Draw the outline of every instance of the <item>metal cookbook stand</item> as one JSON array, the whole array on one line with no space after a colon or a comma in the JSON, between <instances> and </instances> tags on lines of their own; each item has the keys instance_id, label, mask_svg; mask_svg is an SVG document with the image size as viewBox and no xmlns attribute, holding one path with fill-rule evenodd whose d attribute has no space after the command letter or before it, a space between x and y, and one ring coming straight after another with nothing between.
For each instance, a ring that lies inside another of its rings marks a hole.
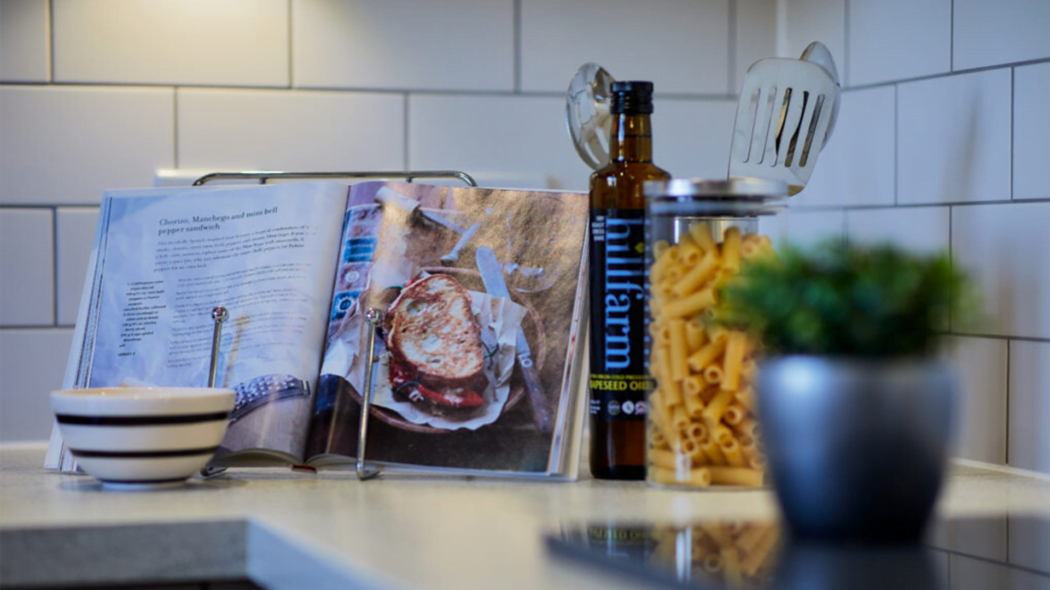
<instances>
[{"instance_id":1,"label":"metal cookbook stand","mask_svg":"<svg viewBox=\"0 0 1050 590\"><path fill-rule=\"evenodd\" d=\"M220 180L257 180L259 184L266 184L270 180L309 179L331 179L350 178L384 180L402 180L406 182L412 182L417 179L431 179L436 178L457 179L470 187L476 187L477 183L471 176L461 171L439 170L441 171L349 172L299 172L265 171L215 172L204 175L194 182L192 186L202 186L210 182ZM368 465L366 457L367 431L371 400L374 388L373 375L374 362L369 362L366 366L359 425L356 465L356 475L360 481L371 479L381 474L381 468ZM383 317L383 311L378 308L371 308L365 311L365 318L368 324L367 358L371 360L374 356L377 331ZM201 472L205 477L213 476L223 472L225 468L206 468ZM221 321L216 318L216 332L220 329ZM219 348L213 344L213 356L217 354Z\"/></svg>"}]
</instances>

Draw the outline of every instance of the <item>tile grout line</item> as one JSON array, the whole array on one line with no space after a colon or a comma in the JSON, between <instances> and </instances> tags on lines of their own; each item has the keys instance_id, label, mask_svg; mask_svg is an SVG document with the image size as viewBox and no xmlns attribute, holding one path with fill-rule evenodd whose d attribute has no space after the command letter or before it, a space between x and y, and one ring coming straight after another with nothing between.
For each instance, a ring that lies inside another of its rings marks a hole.
<instances>
[{"instance_id":1,"label":"tile grout line","mask_svg":"<svg viewBox=\"0 0 1050 590\"><path fill-rule=\"evenodd\" d=\"M287 87L291 90L294 86L293 81L294 80L293 69L293 11L292 0L287 0L287 24L288 46L288 72L288 83Z\"/></svg>"},{"instance_id":2,"label":"tile grout line","mask_svg":"<svg viewBox=\"0 0 1050 590\"><path fill-rule=\"evenodd\" d=\"M1010 339L1006 339L1006 373L1005 410L1004 414L1005 418L1005 453L1004 462L1008 467L1010 464L1010 401L1011 395L1010 362L1012 343Z\"/></svg>"},{"instance_id":3,"label":"tile grout line","mask_svg":"<svg viewBox=\"0 0 1050 590\"><path fill-rule=\"evenodd\" d=\"M889 204L865 205L844 205L840 206L830 205L803 205L789 206L788 209L797 213L810 213L832 211L878 210L897 209L947 207L985 206L992 205L1017 205L1050 203L1050 197L1040 198L1009 200L1005 199L984 201L957 201Z\"/></svg>"},{"instance_id":4,"label":"tile grout line","mask_svg":"<svg viewBox=\"0 0 1050 590\"><path fill-rule=\"evenodd\" d=\"M949 19L949 31L950 35L949 42L949 71L954 71L954 4L955 0L951 0L949 10L950 10Z\"/></svg>"},{"instance_id":5,"label":"tile grout line","mask_svg":"<svg viewBox=\"0 0 1050 590\"><path fill-rule=\"evenodd\" d=\"M403 171L410 171L409 151L410 139L410 107L411 93L405 92L403 96Z\"/></svg>"},{"instance_id":6,"label":"tile grout line","mask_svg":"<svg viewBox=\"0 0 1050 590\"><path fill-rule=\"evenodd\" d=\"M51 207L52 213L52 270L52 275L53 281L52 288L53 294L52 311L53 315L52 320L52 327L56 327L59 322L59 290L58 285L59 281L58 264L58 252L59 248L58 243L58 222L57 218L58 212L58 206Z\"/></svg>"},{"instance_id":7,"label":"tile grout line","mask_svg":"<svg viewBox=\"0 0 1050 590\"><path fill-rule=\"evenodd\" d=\"M843 63L843 77L842 88L847 87L850 79L849 57L850 55L850 30L851 12L850 10L851 0L845 0L844 5L844 32Z\"/></svg>"},{"instance_id":8,"label":"tile grout line","mask_svg":"<svg viewBox=\"0 0 1050 590\"><path fill-rule=\"evenodd\" d=\"M48 0L48 7L47 16L48 20L47 27L49 38L49 42L48 79L49 83L54 83L55 57L55 42L54 19L54 5L53 0Z\"/></svg>"},{"instance_id":9,"label":"tile grout line","mask_svg":"<svg viewBox=\"0 0 1050 590\"><path fill-rule=\"evenodd\" d=\"M734 0L728 0L728 27L727 36L728 40L727 55L727 87L729 92L733 92L737 89L736 82L737 61L738 59L736 48L737 42L737 2Z\"/></svg>"},{"instance_id":10,"label":"tile grout line","mask_svg":"<svg viewBox=\"0 0 1050 590\"><path fill-rule=\"evenodd\" d=\"M522 0L514 0L513 5L513 43L514 51L512 69L513 67L513 92L519 95L522 91Z\"/></svg>"},{"instance_id":11,"label":"tile grout line","mask_svg":"<svg viewBox=\"0 0 1050 590\"><path fill-rule=\"evenodd\" d=\"M179 128L178 105L178 100L179 90L177 86L172 88L173 96L172 95L173 112L173 162L175 170L179 169Z\"/></svg>"},{"instance_id":12,"label":"tile grout line","mask_svg":"<svg viewBox=\"0 0 1050 590\"><path fill-rule=\"evenodd\" d=\"M894 207L899 205L900 188L899 187L900 182L899 173L899 145L900 141L899 134L899 111L900 107L899 94L899 85L894 83L894 157L893 161L894 171Z\"/></svg>"},{"instance_id":13,"label":"tile grout line","mask_svg":"<svg viewBox=\"0 0 1050 590\"><path fill-rule=\"evenodd\" d=\"M1050 338L1012 335L1001 335L965 332L949 331L945 335L968 338L978 338L990 340L1006 340L1012 342L1025 342L1050 344Z\"/></svg>"},{"instance_id":14,"label":"tile grout line","mask_svg":"<svg viewBox=\"0 0 1050 590\"><path fill-rule=\"evenodd\" d=\"M997 64L939 73L870 83L853 86L844 86L843 90L853 91L870 89L904 83L918 82L938 79L1009 68L1043 64L1050 62L1050 57Z\"/></svg>"},{"instance_id":15,"label":"tile grout line","mask_svg":"<svg viewBox=\"0 0 1050 590\"><path fill-rule=\"evenodd\" d=\"M1015 151L1014 147L1015 139L1015 121L1016 99L1016 67L1010 67L1010 88L1011 92L1010 107L1010 200L1015 201L1014 182L1014 161Z\"/></svg>"},{"instance_id":16,"label":"tile grout line","mask_svg":"<svg viewBox=\"0 0 1050 590\"><path fill-rule=\"evenodd\" d=\"M955 270L956 262L954 256L953 234L954 218L954 209L952 206L948 206L949 217L948 238L948 247L949 263L953 273ZM953 305L949 305L948 311L949 327L949 332L954 332L955 312Z\"/></svg>"}]
</instances>

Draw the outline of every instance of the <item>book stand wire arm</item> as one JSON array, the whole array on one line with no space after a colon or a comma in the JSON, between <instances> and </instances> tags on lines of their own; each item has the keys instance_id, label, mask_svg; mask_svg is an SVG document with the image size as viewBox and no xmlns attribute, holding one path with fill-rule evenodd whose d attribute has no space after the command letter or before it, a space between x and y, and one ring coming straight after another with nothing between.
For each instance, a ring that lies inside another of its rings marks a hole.
<instances>
[{"instance_id":1,"label":"book stand wire arm","mask_svg":"<svg viewBox=\"0 0 1050 590\"><path fill-rule=\"evenodd\" d=\"M435 178L456 179L471 187L476 187L477 183L471 176L463 172L447 170L435 171L397 171L389 172L375 171L353 172L301 172L267 171L215 172L199 177L192 186L202 186L210 182L220 180L257 180L259 184L264 184L273 179L328 179L349 178L383 180L397 179L412 183L415 179L431 179ZM359 424L357 451L355 469L358 480L365 481L381 474L381 469L374 465L369 465L366 458L368 422L374 386L373 375L375 346L378 329L383 317L383 311L378 308L365 309L365 318L368 324L367 358L371 361L366 365ZM206 476L213 476L226 470L222 468L206 468L201 473Z\"/></svg>"}]
</instances>

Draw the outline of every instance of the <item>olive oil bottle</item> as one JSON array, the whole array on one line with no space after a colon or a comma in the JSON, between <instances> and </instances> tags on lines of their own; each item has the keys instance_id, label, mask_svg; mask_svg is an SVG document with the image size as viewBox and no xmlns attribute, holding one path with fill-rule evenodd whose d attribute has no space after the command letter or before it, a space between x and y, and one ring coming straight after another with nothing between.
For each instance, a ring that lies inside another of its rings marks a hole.
<instances>
[{"instance_id":1,"label":"olive oil bottle","mask_svg":"<svg viewBox=\"0 0 1050 590\"><path fill-rule=\"evenodd\" d=\"M591 299L590 400L591 432L590 462L592 475L600 479L645 479L646 393L652 387L644 364L645 326L644 202L643 183L649 180L669 180L671 175L652 162L651 120L653 84L645 81L623 81L612 83L610 110L613 116L609 164L590 176L590 295Z\"/></svg>"}]
</instances>

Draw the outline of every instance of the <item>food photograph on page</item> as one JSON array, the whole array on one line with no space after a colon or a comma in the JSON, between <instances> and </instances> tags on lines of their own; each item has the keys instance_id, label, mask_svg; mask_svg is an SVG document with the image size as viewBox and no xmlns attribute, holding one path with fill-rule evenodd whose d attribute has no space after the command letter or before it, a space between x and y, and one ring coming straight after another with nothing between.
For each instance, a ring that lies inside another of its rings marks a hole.
<instances>
[{"instance_id":1,"label":"food photograph on page","mask_svg":"<svg viewBox=\"0 0 1050 590\"><path fill-rule=\"evenodd\" d=\"M565 431L563 421L575 414L562 391L572 364L579 309L587 213L586 194L473 189L393 183L370 183L352 187L344 223L343 249L336 275L327 341L306 454L355 456L363 388L370 368L373 382L367 451L368 459L393 464L523 472L545 472L558 434ZM371 325L365 315L369 310L382 313L376 325L375 355L367 357Z\"/></svg>"}]
</instances>

